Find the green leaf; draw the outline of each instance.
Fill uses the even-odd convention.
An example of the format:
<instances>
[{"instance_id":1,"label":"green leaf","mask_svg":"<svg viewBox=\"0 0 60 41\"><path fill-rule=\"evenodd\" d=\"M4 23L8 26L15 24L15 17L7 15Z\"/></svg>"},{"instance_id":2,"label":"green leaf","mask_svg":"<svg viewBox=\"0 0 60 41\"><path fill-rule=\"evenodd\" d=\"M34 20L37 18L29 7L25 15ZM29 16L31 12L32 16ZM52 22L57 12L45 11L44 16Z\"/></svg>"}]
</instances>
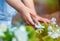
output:
<instances>
[{"instance_id":1,"label":"green leaf","mask_svg":"<svg viewBox=\"0 0 60 41\"><path fill-rule=\"evenodd\" d=\"M26 26L26 31L28 32L35 31L35 29L31 26Z\"/></svg>"},{"instance_id":2,"label":"green leaf","mask_svg":"<svg viewBox=\"0 0 60 41\"><path fill-rule=\"evenodd\" d=\"M39 41L39 39L35 37L33 38L31 38L27 41Z\"/></svg>"},{"instance_id":3,"label":"green leaf","mask_svg":"<svg viewBox=\"0 0 60 41\"><path fill-rule=\"evenodd\" d=\"M4 32L4 33L6 37L3 38L4 41L12 41L13 36L14 38L14 34L15 33L11 34L8 28L6 32Z\"/></svg>"},{"instance_id":4,"label":"green leaf","mask_svg":"<svg viewBox=\"0 0 60 41\"><path fill-rule=\"evenodd\" d=\"M43 41L53 41L55 40L49 37L50 36L45 36L44 38L43 36Z\"/></svg>"},{"instance_id":5,"label":"green leaf","mask_svg":"<svg viewBox=\"0 0 60 41\"><path fill-rule=\"evenodd\" d=\"M42 32L41 35L43 37L47 35L48 35L48 24L44 24L44 23L41 25L45 27Z\"/></svg>"}]
</instances>

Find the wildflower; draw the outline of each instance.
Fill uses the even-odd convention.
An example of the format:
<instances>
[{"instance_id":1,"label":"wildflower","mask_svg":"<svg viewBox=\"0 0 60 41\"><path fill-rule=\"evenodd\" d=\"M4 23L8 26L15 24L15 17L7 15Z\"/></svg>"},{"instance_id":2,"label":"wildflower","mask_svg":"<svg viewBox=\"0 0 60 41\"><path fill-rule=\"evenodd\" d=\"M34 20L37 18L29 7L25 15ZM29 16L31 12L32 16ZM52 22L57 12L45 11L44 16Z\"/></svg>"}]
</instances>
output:
<instances>
[{"instance_id":1,"label":"wildflower","mask_svg":"<svg viewBox=\"0 0 60 41\"><path fill-rule=\"evenodd\" d=\"M7 29L7 25L3 24L0 24L0 32L5 32Z\"/></svg>"},{"instance_id":2,"label":"wildflower","mask_svg":"<svg viewBox=\"0 0 60 41\"><path fill-rule=\"evenodd\" d=\"M57 33L55 33L51 35L51 38L58 38L59 36L59 34Z\"/></svg>"},{"instance_id":3,"label":"wildflower","mask_svg":"<svg viewBox=\"0 0 60 41\"><path fill-rule=\"evenodd\" d=\"M4 37L5 36L3 32L0 32L0 37Z\"/></svg>"},{"instance_id":4,"label":"wildflower","mask_svg":"<svg viewBox=\"0 0 60 41\"><path fill-rule=\"evenodd\" d=\"M42 28L46 28L43 26L38 22L38 24L35 24L35 27L39 29L40 28L41 29Z\"/></svg>"},{"instance_id":5,"label":"wildflower","mask_svg":"<svg viewBox=\"0 0 60 41\"><path fill-rule=\"evenodd\" d=\"M52 31L53 33L53 29L52 26L48 26L48 31Z\"/></svg>"},{"instance_id":6,"label":"wildflower","mask_svg":"<svg viewBox=\"0 0 60 41\"><path fill-rule=\"evenodd\" d=\"M50 37L55 39L56 38L60 37L60 30L58 28L56 31L52 32L48 32L48 34Z\"/></svg>"},{"instance_id":7,"label":"wildflower","mask_svg":"<svg viewBox=\"0 0 60 41\"><path fill-rule=\"evenodd\" d=\"M14 32L16 37L18 41L28 41L28 33L26 31L25 26L20 26L20 28Z\"/></svg>"},{"instance_id":8,"label":"wildflower","mask_svg":"<svg viewBox=\"0 0 60 41\"><path fill-rule=\"evenodd\" d=\"M56 18L52 18L51 20L51 24L56 24Z\"/></svg>"},{"instance_id":9,"label":"wildflower","mask_svg":"<svg viewBox=\"0 0 60 41\"><path fill-rule=\"evenodd\" d=\"M16 38L13 38L12 41L17 41Z\"/></svg>"},{"instance_id":10,"label":"wildflower","mask_svg":"<svg viewBox=\"0 0 60 41\"><path fill-rule=\"evenodd\" d=\"M0 24L0 36L5 36L4 33L4 31L5 33L7 29L7 25L5 24Z\"/></svg>"}]
</instances>

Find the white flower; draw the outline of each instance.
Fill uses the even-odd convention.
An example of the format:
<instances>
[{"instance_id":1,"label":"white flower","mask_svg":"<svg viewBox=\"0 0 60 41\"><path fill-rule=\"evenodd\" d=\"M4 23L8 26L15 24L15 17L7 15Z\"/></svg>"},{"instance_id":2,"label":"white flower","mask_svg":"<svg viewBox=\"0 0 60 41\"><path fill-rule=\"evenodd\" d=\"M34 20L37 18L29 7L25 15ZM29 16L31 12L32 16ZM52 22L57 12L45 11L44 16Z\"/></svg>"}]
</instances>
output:
<instances>
[{"instance_id":1,"label":"white flower","mask_svg":"<svg viewBox=\"0 0 60 41\"><path fill-rule=\"evenodd\" d=\"M52 26L48 26L48 31L53 31L53 30Z\"/></svg>"},{"instance_id":2,"label":"white flower","mask_svg":"<svg viewBox=\"0 0 60 41\"><path fill-rule=\"evenodd\" d=\"M13 38L12 41L17 41L16 38Z\"/></svg>"},{"instance_id":3,"label":"white flower","mask_svg":"<svg viewBox=\"0 0 60 41\"><path fill-rule=\"evenodd\" d=\"M22 26L21 25L19 29L21 30L19 31L26 31L26 27L23 25Z\"/></svg>"},{"instance_id":4,"label":"white flower","mask_svg":"<svg viewBox=\"0 0 60 41\"><path fill-rule=\"evenodd\" d=\"M7 25L3 24L0 24L0 32L5 32L7 29Z\"/></svg>"},{"instance_id":5,"label":"white flower","mask_svg":"<svg viewBox=\"0 0 60 41\"><path fill-rule=\"evenodd\" d=\"M60 30L58 29L54 32L48 32L48 35L52 38L56 38L60 37Z\"/></svg>"},{"instance_id":6,"label":"white flower","mask_svg":"<svg viewBox=\"0 0 60 41\"><path fill-rule=\"evenodd\" d=\"M57 29L56 32L60 32L60 29Z\"/></svg>"},{"instance_id":7,"label":"white flower","mask_svg":"<svg viewBox=\"0 0 60 41\"><path fill-rule=\"evenodd\" d=\"M14 27L9 29L11 31L9 32L13 32L18 29L17 28L17 27Z\"/></svg>"},{"instance_id":8,"label":"white flower","mask_svg":"<svg viewBox=\"0 0 60 41\"><path fill-rule=\"evenodd\" d=\"M46 27L42 26L38 21L38 24L35 24L36 29L37 28L36 32L40 31L41 34L43 30L43 28L44 28Z\"/></svg>"},{"instance_id":9,"label":"white flower","mask_svg":"<svg viewBox=\"0 0 60 41\"><path fill-rule=\"evenodd\" d=\"M48 35L52 38L58 38L59 36L60 35L56 32L52 33L54 32L48 32Z\"/></svg>"},{"instance_id":10,"label":"white flower","mask_svg":"<svg viewBox=\"0 0 60 41\"><path fill-rule=\"evenodd\" d=\"M56 24L56 18L52 18L51 20L51 24Z\"/></svg>"},{"instance_id":11,"label":"white flower","mask_svg":"<svg viewBox=\"0 0 60 41\"><path fill-rule=\"evenodd\" d=\"M18 41L27 41L28 39L28 33L26 31L25 26L22 26L14 32L16 37Z\"/></svg>"},{"instance_id":12,"label":"white flower","mask_svg":"<svg viewBox=\"0 0 60 41\"><path fill-rule=\"evenodd\" d=\"M0 23L0 36L5 36L4 33L7 29L7 25L2 23L1 25Z\"/></svg>"},{"instance_id":13,"label":"white flower","mask_svg":"<svg viewBox=\"0 0 60 41\"><path fill-rule=\"evenodd\" d=\"M9 29L11 36L14 32L15 31L17 30L17 27L12 27L14 28L9 28Z\"/></svg>"},{"instance_id":14,"label":"white flower","mask_svg":"<svg viewBox=\"0 0 60 41\"><path fill-rule=\"evenodd\" d=\"M58 25L55 26L58 27Z\"/></svg>"},{"instance_id":15,"label":"white flower","mask_svg":"<svg viewBox=\"0 0 60 41\"><path fill-rule=\"evenodd\" d=\"M48 32L48 35L52 35L52 32Z\"/></svg>"},{"instance_id":16,"label":"white flower","mask_svg":"<svg viewBox=\"0 0 60 41\"><path fill-rule=\"evenodd\" d=\"M42 26L38 21L38 24L35 24L35 27L39 29L40 28L41 29L46 27Z\"/></svg>"},{"instance_id":17,"label":"white flower","mask_svg":"<svg viewBox=\"0 0 60 41\"><path fill-rule=\"evenodd\" d=\"M0 32L0 37L4 37L5 36L3 32Z\"/></svg>"},{"instance_id":18,"label":"white flower","mask_svg":"<svg viewBox=\"0 0 60 41\"><path fill-rule=\"evenodd\" d=\"M56 31L60 37L60 29L57 29Z\"/></svg>"},{"instance_id":19,"label":"white flower","mask_svg":"<svg viewBox=\"0 0 60 41\"><path fill-rule=\"evenodd\" d=\"M55 33L50 36L53 38L58 38L59 36L59 34L57 33Z\"/></svg>"}]
</instances>

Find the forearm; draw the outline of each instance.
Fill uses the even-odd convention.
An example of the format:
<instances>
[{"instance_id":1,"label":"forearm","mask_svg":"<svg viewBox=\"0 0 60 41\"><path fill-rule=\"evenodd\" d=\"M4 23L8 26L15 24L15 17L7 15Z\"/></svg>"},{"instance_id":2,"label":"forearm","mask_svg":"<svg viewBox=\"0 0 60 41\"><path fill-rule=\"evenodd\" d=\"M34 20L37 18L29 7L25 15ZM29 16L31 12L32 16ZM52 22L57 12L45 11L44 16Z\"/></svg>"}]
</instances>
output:
<instances>
[{"instance_id":1,"label":"forearm","mask_svg":"<svg viewBox=\"0 0 60 41\"><path fill-rule=\"evenodd\" d=\"M23 0L24 4L36 13L33 0Z\"/></svg>"},{"instance_id":2,"label":"forearm","mask_svg":"<svg viewBox=\"0 0 60 41\"><path fill-rule=\"evenodd\" d=\"M9 4L17 10L17 11L22 12L24 11L22 10L26 7L25 6L20 0L6 0L8 4Z\"/></svg>"}]
</instances>

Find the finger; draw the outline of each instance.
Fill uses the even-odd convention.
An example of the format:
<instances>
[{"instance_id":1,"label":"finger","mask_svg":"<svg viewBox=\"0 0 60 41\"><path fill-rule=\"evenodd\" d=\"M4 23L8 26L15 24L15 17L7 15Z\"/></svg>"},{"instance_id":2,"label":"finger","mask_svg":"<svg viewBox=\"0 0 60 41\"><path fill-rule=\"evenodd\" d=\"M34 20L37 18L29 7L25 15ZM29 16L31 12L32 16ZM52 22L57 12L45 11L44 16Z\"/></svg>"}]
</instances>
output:
<instances>
[{"instance_id":1,"label":"finger","mask_svg":"<svg viewBox=\"0 0 60 41\"><path fill-rule=\"evenodd\" d=\"M46 20L44 19L43 19L42 21L46 24L50 23Z\"/></svg>"},{"instance_id":2,"label":"finger","mask_svg":"<svg viewBox=\"0 0 60 41\"><path fill-rule=\"evenodd\" d=\"M33 10L30 10L31 14L33 17L37 17L36 11L35 13Z\"/></svg>"},{"instance_id":3,"label":"finger","mask_svg":"<svg viewBox=\"0 0 60 41\"><path fill-rule=\"evenodd\" d=\"M22 18L27 25L31 25L30 24L27 20L25 16L22 16Z\"/></svg>"},{"instance_id":4,"label":"finger","mask_svg":"<svg viewBox=\"0 0 60 41\"><path fill-rule=\"evenodd\" d=\"M32 11L31 14L31 18L32 18L34 23L38 24L38 19L37 14Z\"/></svg>"},{"instance_id":5,"label":"finger","mask_svg":"<svg viewBox=\"0 0 60 41\"><path fill-rule=\"evenodd\" d=\"M35 24L38 24L39 21L38 20L36 17L32 17Z\"/></svg>"},{"instance_id":6,"label":"finger","mask_svg":"<svg viewBox=\"0 0 60 41\"><path fill-rule=\"evenodd\" d=\"M27 25L29 25L31 24L26 20L25 21Z\"/></svg>"},{"instance_id":7,"label":"finger","mask_svg":"<svg viewBox=\"0 0 60 41\"><path fill-rule=\"evenodd\" d=\"M34 24L34 23L31 17L32 16L28 16L28 20L33 26Z\"/></svg>"},{"instance_id":8,"label":"finger","mask_svg":"<svg viewBox=\"0 0 60 41\"><path fill-rule=\"evenodd\" d=\"M43 18L39 17L38 20L42 23L48 24L47 23L47 21Z\"/></svg>"},{"instance_id":9,"label":"finger","mask_svg":"<svg viewBox=\"0 0 60 41\"><path fill-rule=\"evenodd\" d=\"M38 20L43 23L45 21L43 19L39 17Z\"/></svg>"},{"instance_id":10,"label":"finger","mask_svg":"<svg viewBox=\"0 0 60 41\"><path fill-rule=\"evenodd\" d=\"M45 22L49 24L50 24L50 20L46 19L45 18Z\"/></svg>"}]
</instances>

